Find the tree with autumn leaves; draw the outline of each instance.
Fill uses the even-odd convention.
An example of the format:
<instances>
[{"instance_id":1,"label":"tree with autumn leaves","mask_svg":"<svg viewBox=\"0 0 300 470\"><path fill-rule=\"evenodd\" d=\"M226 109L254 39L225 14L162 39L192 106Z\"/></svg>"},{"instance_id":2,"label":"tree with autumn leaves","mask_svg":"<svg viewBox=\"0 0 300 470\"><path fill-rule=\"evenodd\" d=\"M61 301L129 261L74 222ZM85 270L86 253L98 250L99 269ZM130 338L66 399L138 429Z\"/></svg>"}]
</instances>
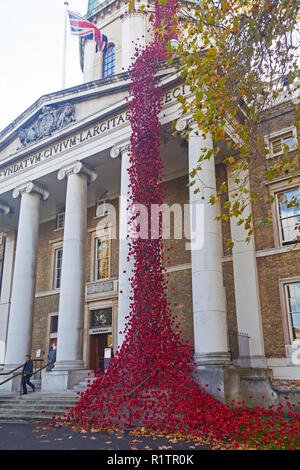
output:
<instances>
[{"instance_id":1,"label":"tree with autumn leaves","mask_svg":"<svg viewBox=\"0 0 300 470\"><path fill-rule=\"evenodd\" d=\"M290 98L294 106L294 122L299 131L299 96L300 86L299 63L299 13L300 5L298 0L200 0L196 2L182 2L177 12L177 23L181 36L179 42L170 41L167 46L169 55L168 65L173 65L178 69L181 77L190 88L192 97L179 96L183 116L190 116L197 124L199 133L212 135L214 140L214 150L208 149L199 157L198 166L192 170L190 184L197 193L197 178L201 176L201 162L218 155L225 142L227 147L227 157L223 160L225 164L230 164L234 175L237 190L233 199L222 198L223 204L219 219L226 221L235 218L237 223L245 228L245 237L249 240L254 228L261 224L270 222L270 217L253 222L253 212L245 209L254 203L259 195L247 189L244 176L255 163L256 157L264 154L267 158L270 151L259 132L259 127L262 120L279 101L284 96ZM290 154L288 145L284 145L283 154L278 157L269 159L264 179L271 181L278 175L290 176L290 182L299 172L299 150ZM218 190L219 195L228 191L227 182L223 181ZM284 202L289 206L299 206L299 201L295 198ZM217 204L221 199L212 195L210 199L211 204ZM230 249L233 245L234 241L229 239L227 244ZM182 135L188 139L189 128ZM169 0L160 0L161 5ZM269 196L270 204L275 200ZM162 25L161 36L165 35ZM232 135L228 136L228 128Z\"/></svg>"}]
</instances>

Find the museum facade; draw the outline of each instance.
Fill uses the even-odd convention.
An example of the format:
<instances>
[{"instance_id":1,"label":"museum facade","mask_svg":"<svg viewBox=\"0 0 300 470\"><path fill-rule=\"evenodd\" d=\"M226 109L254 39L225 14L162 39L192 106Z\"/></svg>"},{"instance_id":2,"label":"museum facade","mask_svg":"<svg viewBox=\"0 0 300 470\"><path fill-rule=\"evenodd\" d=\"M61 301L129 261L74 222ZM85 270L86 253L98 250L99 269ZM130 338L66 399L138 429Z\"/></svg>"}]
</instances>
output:
<instances>
[{"instance_id":1,"label":"museum facade","mask_svg":"<svg viewBox=\"0 0 300 470\"><path fill-rule=\"evenodd\" d=\"M42 374L42 390L68 390L93 369L103 369L105 349L121 346L131 295L130 276L133 260L129 257L128 220L130 128L129 100L130 80L128 69L137 43L142 46L151 38L149 17L153 7L147 6L142 14L128 10L127 2L113 0L104 2L90 1L87 18L95 23L108 37L110 46L106 54L96 53L94 41L82 41L80 49L84 78L83 84L43 96L0 133L0 230L1 234L0 362L6 371L23 363L25 354L45 359L52 344L57 345L57 357L54 370ZM164 259L169 288L168 297L178 318L183 337L193 345L195 362L201 366L243 365L242 358L247 359L247 367L270 369L275 377L300 379L299 364L294 360L300 338L300 264L299 245L295 243L296 227L300 217L299 207L283 208L282 197L300 199L300 176L291 182L282 174L271 182L265 180L265 171L272 160L282 154L284 144L288 145L291 153L297 151L298 137L294 117L296 98L287 93L269 112L258 130L270 149L270 158L261 157L244 177L245 185L259 196L253 208L254 222L268 217L272 212L272 224L261 224L248 244L245 240L245 231L233 221L217 222L218 206L209 204L209 194L215 194L222 181L227 183L228 193L220 196L230 198L236 190L235 179L229 164L224 162L225 152L205 163L197 194L189 185L189 174L195 167L203 147L214 146L212 138L204 139L193 130L188 141L182 139L180 134L189 121L181 116L177 96L191 93L174 68L160 70L163 91L161 121L161 154L164 166L165 202L169 232L164 240ZM227 248L228 237L236 241L232 249ZM228 125L227 137L235 139ZM269 195L275 196L274 204L269 203ZM174 134L174 121L178 132Z\"/></svg>"}]
</instances>

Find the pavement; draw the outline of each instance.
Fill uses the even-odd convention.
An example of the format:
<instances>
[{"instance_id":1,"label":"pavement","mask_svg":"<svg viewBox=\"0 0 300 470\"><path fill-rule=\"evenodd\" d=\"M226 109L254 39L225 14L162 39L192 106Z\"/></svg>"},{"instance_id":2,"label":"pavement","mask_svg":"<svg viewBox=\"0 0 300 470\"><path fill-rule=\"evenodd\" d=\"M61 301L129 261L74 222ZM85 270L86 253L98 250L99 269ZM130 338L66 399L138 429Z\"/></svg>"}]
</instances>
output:
<instances>
[{"instance_id":1,"label":"pavement","mask_svg":"<svg viewBox=\"0 0 300 470\"><path fill-rule=\"evenodd\" d=\"M65 427L55 428L39 423L15 422L14 423L1 421L0 424L0 451L19 451L30 450L34 451L47 450L74 450L131 451L160 451L172 453L174 451L188 451L192 454L201 450L210 450L209 446L196 443L159 437L140 437L131 436L128 431L121 433L110 433L86 431L75 431Z\"/></svg>"}]
</instances>

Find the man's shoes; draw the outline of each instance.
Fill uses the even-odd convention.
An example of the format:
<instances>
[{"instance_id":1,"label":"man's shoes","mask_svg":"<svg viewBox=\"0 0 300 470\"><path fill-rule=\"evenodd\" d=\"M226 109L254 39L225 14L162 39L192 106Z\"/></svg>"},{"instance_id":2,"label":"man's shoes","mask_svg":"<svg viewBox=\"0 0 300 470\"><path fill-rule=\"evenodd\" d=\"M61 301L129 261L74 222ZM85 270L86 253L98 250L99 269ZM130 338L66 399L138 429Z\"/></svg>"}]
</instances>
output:
<instances>
[{"instance_id":1,"label":"man's shoes","mask_svg":"<svg viewBox=\"0 0 300 470\"><path fill-rule=\"evenodd\" d=\"M26 395L28 393L26 392L22 392L21 395Z\"/></svg>"},{"instance_id":2,"label":"man's shoes","mask_svg":"<svg viewBox=\"0 0 300 470\"><path fill-rule=\"evenodd\" d=\"M31 390L34 392L36 392L36 388L35 387Z\"/></svg>"}]
</instances>

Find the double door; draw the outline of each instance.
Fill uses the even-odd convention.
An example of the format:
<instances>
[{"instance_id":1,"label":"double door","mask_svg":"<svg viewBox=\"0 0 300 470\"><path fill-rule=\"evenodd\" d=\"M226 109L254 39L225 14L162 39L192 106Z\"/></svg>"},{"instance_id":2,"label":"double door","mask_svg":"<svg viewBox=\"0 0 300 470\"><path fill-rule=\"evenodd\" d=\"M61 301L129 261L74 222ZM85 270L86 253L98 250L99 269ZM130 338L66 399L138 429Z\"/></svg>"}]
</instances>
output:
<instances>
[{"instance_id":1,"label":"double door","mask_svg":"<svg viewBox=\"0 0 300 470\"><path fill-rule=\"evenodd\" d=\"M112 333L102 333L100 334L90 335L90 369L96 370L99 369L102 371L104 370L104 360L105 348L112 346Z\"/></svg>"}]
</instances>

